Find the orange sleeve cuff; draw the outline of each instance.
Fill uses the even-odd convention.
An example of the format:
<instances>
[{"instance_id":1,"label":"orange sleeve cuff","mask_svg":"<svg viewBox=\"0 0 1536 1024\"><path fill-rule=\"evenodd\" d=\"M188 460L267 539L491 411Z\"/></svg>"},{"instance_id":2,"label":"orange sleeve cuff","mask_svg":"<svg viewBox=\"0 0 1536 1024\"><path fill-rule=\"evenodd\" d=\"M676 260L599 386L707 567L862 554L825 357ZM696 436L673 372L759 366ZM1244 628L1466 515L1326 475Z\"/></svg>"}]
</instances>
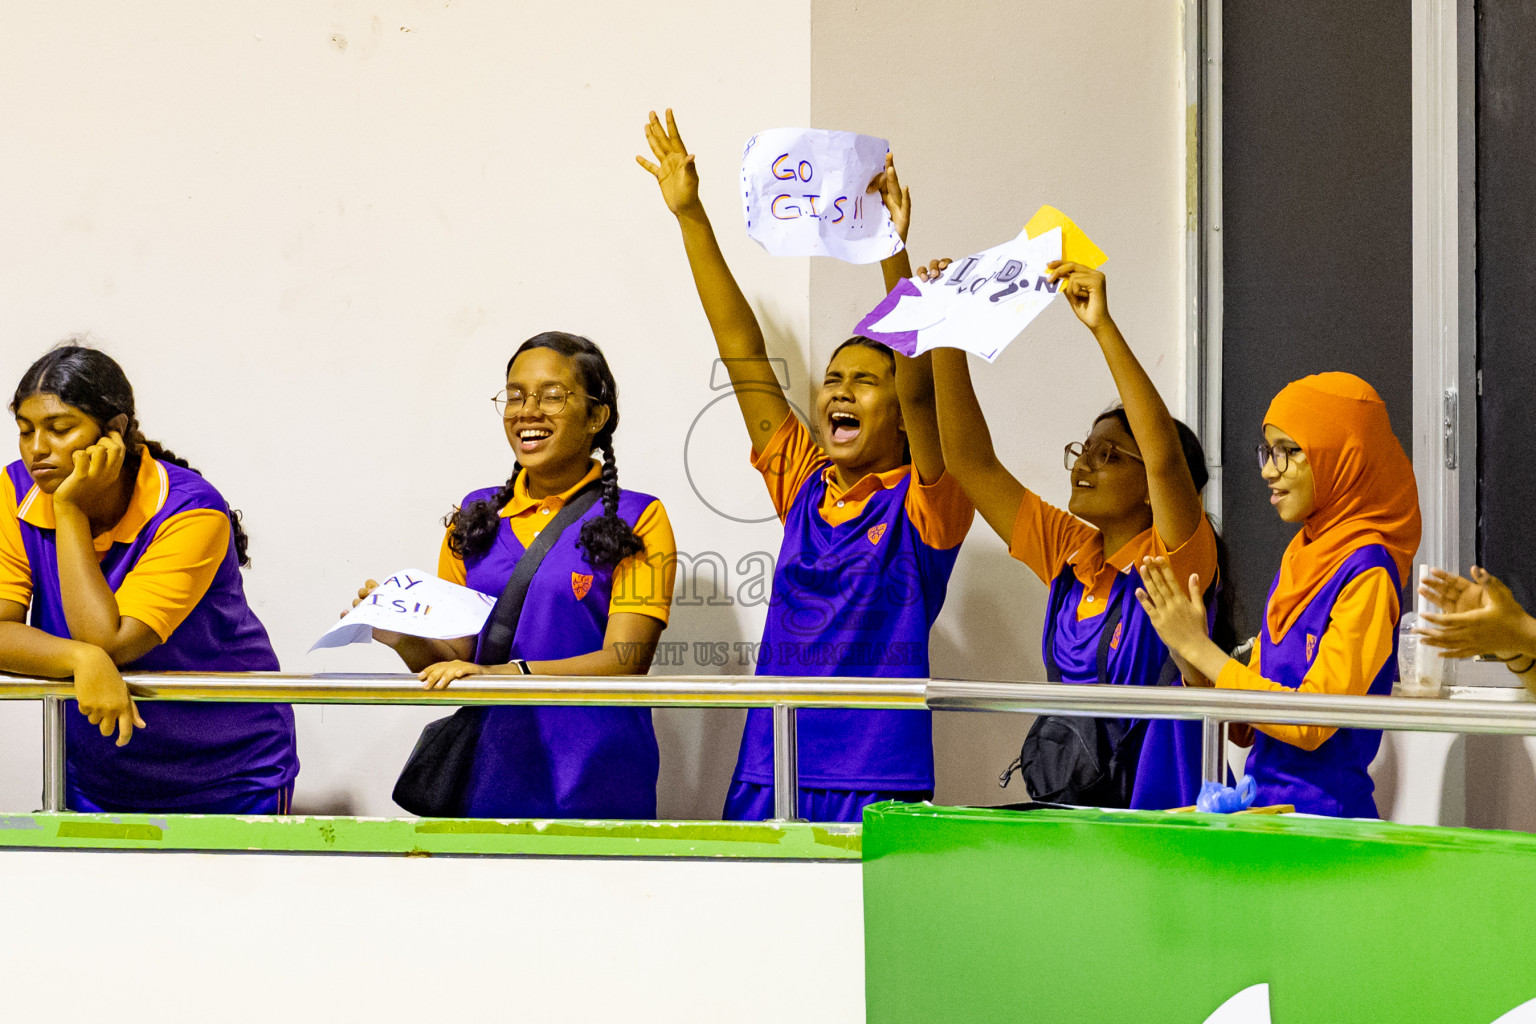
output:
<instances>
[{"instance_id":1,"label":"orange sleeve cuff","mask_svg":"<svg viewBox=\"0 0 1536 1024\"><path fill-rule=\"evenodd\" d=\"M623 613L643 614L658 619L664 624L668 623L677 569L677 548L671 524L662 503L658 499L648 506L633 526L634 532L645 545L645 549L621 562L615 570L608 614Z\"/></svg>"},{"instance_id":2,"label":"orange sleeve cuff","mask_svg":"<svg viewBox=\"0 0 1536 1024\"><path fill-rule=\"evenodd\" d=\"M784 520L795 496L808 478L826 463L825 453L816 445L808 428L790 410L761 453L753 450L751 464L762 474L780 521Z\"/></svg>"},{"instance_id":3,"label":"orange sleeve cuff","mask_svg":"<svg viewBox=\"0 0 1536 1024\"><path fill-rule=\"evenodd\" d=\"M957 546L965 539L974 519L976 509L953 476L946 471L932 484L924 485L914 471L911 475L911 481L905 503L907 516L917 529L922 543L939 550L947 550Z\"/></svg>"},{"instance_id":4,"label":"orange sleeve cuff","mask_svg":"<svg viewBox=\"0 0 1536 1024\"><path fill-rule=\"evenodd\" d=\"M1061 571L1071 554L1093 539L1097 530L1068 513L1045 502L1031 490L1026 489L1015 519L1009 550L1011 556L1029 566L1043 582L1050 584Z\"/></svg>"},{"instance_id":5,"label":"orange sleeve cuff","mask_svg":"<svg viewBox=\"0 0 1536 1024\"><path fill-rule=\"evenodd\" d=\"M144 623L164 641L181 625L207 593L229 548L232 532L229 518L224 512L212 509L198 509L174 515L164 521L148 547L118 588L115 595L120 617L133 617Z\"/></svg>"},{"instance_id":6,"label":"orange sleeve cuff","mask_svg":"<svg viewBox=\"0 0 1536 1024\"><path fill-rule=\"evenodd\" d=\"M0 492L4 493L0 500L0 600L12 601L25 607L30 605L33 587L31 569L20 530L13 490L7 481L0 481Z\"/></svg>"},{"instance_id":7,"label":"orange sleeve cuff","mask_svg":"<svg viewBox=\"0 0 1536 1024\"><path fill-rule=\"evenodd\" d=\"M1153 529L1155 553L1168 559L1171 570L1180 584L1186 586L1190 575L1199 575L1202 590L1208 590L1218 574L1216 536L1208 517L1201 515L1199 524L1193 534L1176 549L1168 550L1157 530Z\"/></svg>"}]
</instances>

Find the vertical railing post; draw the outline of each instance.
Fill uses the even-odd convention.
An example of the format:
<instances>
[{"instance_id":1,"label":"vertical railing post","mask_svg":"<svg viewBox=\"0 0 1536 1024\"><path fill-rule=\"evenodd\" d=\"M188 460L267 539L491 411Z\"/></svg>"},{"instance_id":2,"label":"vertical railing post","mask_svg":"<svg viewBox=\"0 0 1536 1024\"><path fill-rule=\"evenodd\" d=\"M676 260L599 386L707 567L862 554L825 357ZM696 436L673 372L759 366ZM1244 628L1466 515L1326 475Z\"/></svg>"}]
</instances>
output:
<instances>
[{"instance_id":1,"label":"vertical railing post","mask_svg":"<svg viewBox=\"0 0 1536 1024\"><path fill-rule=\"evenodd\" d=\"M43 709L43 723L42 744L43 766L42 812L62 812L65 808L65 732L66 716L65 698L58 696L45 696L42 701Z\"/></svg>"},{"instance_id":2,"label":"vertical railing post","mask_svg":"<svg viewBox=\"0 0 1536 1024\"><path fill-rule=\"evenodd\" d=\"M778 703L773 705L774 783L774 820L792 821L798 819L798 753L796 708L790 704Z\"/></svg>"},{"instance_id":3,"label":"vertical railing post","mask_svg":"<svg viewBox=\"0 0 1536 1024\"><path fill-rule=\"evenodd\" d=\"M1226 749L1226 726L1224 722L1212 716L1204 716L1202 720L1202 781L1213 781L1224 785L1226 780L1224 765Z\"/></svg>"}]
</instances>

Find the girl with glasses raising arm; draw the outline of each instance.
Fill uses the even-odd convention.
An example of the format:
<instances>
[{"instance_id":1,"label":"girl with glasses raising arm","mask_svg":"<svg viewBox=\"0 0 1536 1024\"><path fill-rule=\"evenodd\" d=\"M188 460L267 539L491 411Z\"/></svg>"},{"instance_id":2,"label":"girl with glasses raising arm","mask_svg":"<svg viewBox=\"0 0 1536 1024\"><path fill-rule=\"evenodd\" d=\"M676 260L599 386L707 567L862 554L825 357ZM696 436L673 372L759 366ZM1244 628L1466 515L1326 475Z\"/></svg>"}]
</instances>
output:
<instances>
[{"instance_id":1,"label":"girl with glasses raising arm","mask_svg":"<svg viewBox=\"0 0 1536 1024\"><path fill-rule=\"evenodd\" d=\"M1072 262L1057 262L1050 269L1076 315L1093 334L1118 389L1122 405L1097 417L1085 441L1066 446L1066 465L1073 488L1066 511L1049 505L1020 481L999 461L972 385L965 351L945 347L932 351L941 443L945 462L989 525L1050 589L1043 641L1043 658L1053 682L1146 685L1179 681L1167 650L1133 596L1140 584L1137 567L1148 554L1166 557L1181 572L1215 582L1221 557L1220 543L1204 511L1199 493L1207 480L1204 453L1192 430L1174 418L1108 312L1105 275ZM1200 742L1198 722L1120 722L1108 740L1116 744L1109 779L1084 792L1071 778L1073 771L1050 772L1065 789L1024 767L1034 798L1158 809L1193 804L1200 787ZM1217 616L1217 637L1231 642L1230 612L1221 600ZM947 259L918 271L924 280L942 270ZM1051 792L1033 792L1050 783Z\"/></svg>"}]
</instances>

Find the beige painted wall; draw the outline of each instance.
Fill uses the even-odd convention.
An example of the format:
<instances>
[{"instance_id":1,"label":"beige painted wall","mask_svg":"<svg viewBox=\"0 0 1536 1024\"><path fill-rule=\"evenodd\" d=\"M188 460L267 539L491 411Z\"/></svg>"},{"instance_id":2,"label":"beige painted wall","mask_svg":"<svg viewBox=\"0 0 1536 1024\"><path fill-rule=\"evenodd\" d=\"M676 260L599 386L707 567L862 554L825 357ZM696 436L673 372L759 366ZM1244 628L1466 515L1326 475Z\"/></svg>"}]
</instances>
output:
<instances>
[{"instance_id":1,"label":"beige painted wall","mask_svg":"<svg viewBox=\"0 0 1536 1024\"><path fill-rule=\"evenodd\" d=\"M634 162L647 109L674 104L704 172L704 190L745 290L776 334L776 350L801 367L807 333L807 263L767 258L742 232L734 179L742 142L761 127L808 120L808 2L789 0L774 20L706 0L636 4L400 0L219 3L66 1L9 6L0 46L0 181L0 382L15 382L27 364L61 336L88 330L129 369L147 431L193 461L245 512L253 543L247 589L289 671L397 670L399 661L383 647L305 654L364 578L408 566L434 567L444 513L469 490L504 480L512 459L490 400L515 345L545 328L586 333L606 348L621 386L623 419L617 446L623 482L663 497L685 549L740 556L778 547L774 524L741 525L712 514L690 489L682 446L691 424L711 400L712 341L694 295L675 226L653 182ZM301 708L299 808L388 815L392 780L431 710L333 707ZM740 713L661 713L666 814L718 814L739 733ZM29 810L38 794L36 705L0 706L0 807ZM690 457L709 495L762 494L742 437L703 431ZM678 607L672 640L758 638L761 607ZM751 35L751 73L727 40Z\"/></svg>"},{"instance_id":2,"label":"beige painted wall","mask_svg":"<svg viewBox=\"0 0 1536 1024\"><path fill-rule=\"evenodd\" d=\"M1067 8L1043 3L975 0L939 5L908 0L861 3L817 0L812 5L811 112L816 127L856 130L888 138L915 208L908 246L915 262L978 251L1015 235L1038 206L1048 203L1066 211L1107 252L1112 312L1174 410L1182 408L1184 173L1182 74L1179 5L1169 0L1132 0ZM1001 459L1027 485L1058 505L1068 497L1061 447L1085 435L1094 416L1116 400L1113 384L1091 337L1063 303L1056 303L992 367L973 359L973 374ZM979 519L958 560L947 603L932 637L934 675L1001 680L1042 680L1039 641L1046 589L1023 565L1008 559L1004 542ZM999 792L996 775L1016 754L1030 720L1019 715L937 714L938 799L947 802L999 803L1026 799L1020 782ZM812 363L818 368L882 294L877 270L816 259L811 270Z\"/></svg>"},{"instance_id":3,"label":"beige painted wall","mask_svg":"<svg viewBox=\"0 0 1536 1024\"><path fill-rule=\"evenodd\" d=\"M670 217L633 159L647 108L675 105L727 255L801 397L833 347L880 295L876 268L771 258L744 236L733 182L742 143L758 129L791 125L854 129L890 137L916 201L915 255L969 252L1008 237L1042 201L1068 209L1109 253L1115 313L1177 407L1184 142L1176 3L1127 2L1070 11L1037 3L787 2L771 20L744 6L707 2L531 4L484 0L180 3L67 0L11 7L0 45L0 181L0 383L11 382L51 342L88 330L130 370L147 430L199 465L247 515L255 562L246 586L289 671L393 670L398 664L384 648L304 653L366 575L434 562L443 512L469 489L502 480L510 459L489 401L511 349L539 329L584 331L608 350L624 395L618 453L624 482L664 498L685 552L720 554L737 597L752 553L778 551L777 524L735 522L771 514L730 395L713 387L713 350ZM1050 499L1065 499L1060 446L1080 436L1114 393L1086 333L1058 306L978 381L1005 461ZM994 679L1037 678L1042 588L982 525L964 550L934 642L936 673ZM392 778L431 711L402 708L300 708L300 809L388 815ZM740 712L660 712L663 815L717 815L739 738ZM938 716L940 799L987 802L1027 723L1022 717ZM0 705L0 808L28 809L37 803L38 709ZM707 572L694 602L677 606L667 640L756 640L764 609L751 603L714 604ZM664 671L716 672L689 659Z\"/></svg>"}]
</instances>

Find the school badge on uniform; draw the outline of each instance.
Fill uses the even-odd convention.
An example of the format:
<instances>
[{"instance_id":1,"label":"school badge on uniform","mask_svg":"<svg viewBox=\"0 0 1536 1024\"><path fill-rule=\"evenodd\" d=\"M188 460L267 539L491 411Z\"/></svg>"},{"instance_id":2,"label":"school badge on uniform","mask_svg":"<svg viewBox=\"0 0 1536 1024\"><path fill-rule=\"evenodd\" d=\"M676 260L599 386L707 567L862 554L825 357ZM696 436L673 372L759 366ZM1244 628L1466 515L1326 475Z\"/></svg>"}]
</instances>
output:
<instances>
[{"instance_id":1,"label":"school badge on uniform","mask_svg":"<svg viewBox=\"0 0 1536 1024\"><path fill-rule=\"evenodd\" d=\"M1117 622L1113 633L1109 645L1112 650L1118 650L1123 634L1123 622Z\"/></svg>"},{"instance_id":2,"label":"school badge on uniform","mask_svg":"<svg viewBox=\"0 0 1536 1024\"><path fill-rule=\"evenodd\" d=\"M1309 632L1306 636L1305 647L1305 660L1308 665L1312 664L1316 651L1317 637Z\"/></svg>"},{"instance_id":3,"label":"school badge on uniform","mask_svg":"<svg viewBox=\"0 0 1536 1024\"><path fill-rule=\"evenodd\" d=\"M590 574L582 574L571 572L571 586L577 601L584 599L590 590L594 577Z\"/></svg>"},{"instance_id":4,"label":"school badge on uniform","mask_svg":"<svg viewBox=\"0 0 1536 1024\"><path fill-rule=\"evenodd\" d=\"M868 539L872 545L877 544L883 536L887 528L887 524L882 523L867 530L866 534Z\"/></svg>"}]
</instances>

